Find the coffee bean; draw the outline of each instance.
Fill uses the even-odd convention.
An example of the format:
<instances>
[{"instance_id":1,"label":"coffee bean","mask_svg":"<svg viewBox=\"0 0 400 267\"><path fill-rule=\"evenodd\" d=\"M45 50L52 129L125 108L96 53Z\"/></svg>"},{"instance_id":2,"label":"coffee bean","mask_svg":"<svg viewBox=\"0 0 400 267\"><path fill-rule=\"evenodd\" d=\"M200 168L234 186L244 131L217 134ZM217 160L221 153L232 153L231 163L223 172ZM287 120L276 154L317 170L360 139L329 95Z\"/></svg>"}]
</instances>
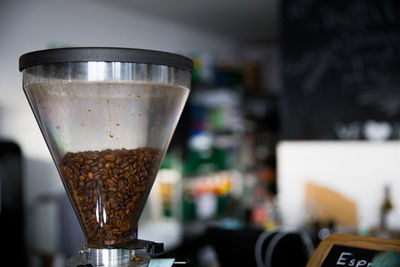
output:
<instances>
[{"instance_id":1,"label":"coffee bean","mask_svg":"<svg viewBox=\"0 0 400 267\"><path fill-rule=\"evenodd\" d=\"M113 230L112 228L112 233L115 234L117 234L120 230L118 228L114 228Z\"/></svg>"},{"instance_id":2,"label":"coffee bean","mask_svg":"<svg viewBox=\"0 0 400 267\"><path fill-rule=\"evenodd\" d=\"M87 171L90 171L91 167L90 169L90 165L87 164L83 166L83 169Z\"/></svg>"},{"instance_id":3,"label":"coffee bean","mask_svg":"<svg viewBox=\"0 0 400 267\"><path fill-rule=\"evenodd\" d=\"M85 163L83 164L89 165L93 163L93 160L91 159L87 159L83 161Z\"/></svg>"},{"instance_id":4,"label":"coffee bean","mask_svg":"<svg viewBox=\"0 0 400 267\"><path fill-rule=\"evenodd\" d=\"M111 192L115 192L118 190L114 187L110 187L107 189Z\"/></svg>"},{"instance_id":5,"label":"coffee bean","mask_svg":"<svg viewBox=\"0 0 400 267\"><path fill-rule=\"evenodd\" d=\"M107 182L106 182L109 187L113 187L114 185L114 181L112 179L108 179Z\"/></svg>"},{"instance_id":6,"label":"coffee bean","mask_svg":"<svg viewBox=\"0 0 400 267\"><path fill-rule=\"evenodd\" d=\"M120 157L115 160L115 164L117 164L117 165L121 164L121 163L123 159Z\"/></svg>"},{"instance_id":7,"label":"coffee bean","mask_svg":"<svg viewBox=\"0 0 400 267\"><path fill-rule=\"evenodd\" d=\"M137 228L137 221L145 203L146 198L154 179L160 163L161 154L159 149L145 147L131 150L125 149L94 151L88 151L73 153L69 152L65 154L61 161L60 167L61 173L73 202L77 209L78 215L86 234L87 246L95 248L101 248L106 246L131 240L135 235Z\"/></svg>"},{"instance_id":8,"label":"coffee bean","mask_svg":"<svg viewBox=\"0 0 400 267\"><path fill-rule=\"evenodd\" d=\"M111 154L107 154L103 157L108 161L113 161L111 162L115 161L115 156Z\"/></svg>"}]
</instances>

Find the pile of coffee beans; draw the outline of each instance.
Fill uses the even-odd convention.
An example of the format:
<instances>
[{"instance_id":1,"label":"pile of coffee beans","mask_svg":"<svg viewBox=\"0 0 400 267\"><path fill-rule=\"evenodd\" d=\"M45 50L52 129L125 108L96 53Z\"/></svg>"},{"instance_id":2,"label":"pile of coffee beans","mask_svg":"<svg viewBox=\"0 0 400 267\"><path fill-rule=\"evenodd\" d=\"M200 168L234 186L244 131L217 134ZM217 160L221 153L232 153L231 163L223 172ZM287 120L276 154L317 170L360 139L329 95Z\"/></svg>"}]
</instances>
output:
<instances>
[{"instance_id":1,"label":"pile of coffee beans","mask_svg":"<svg viewBox=\"0 0 400 267\"><path fill-rule=\"evenodd\" d=\"M81 222L86 232L88 247L102 247L128 241L136 237L137 222L160 164L161 154L159 149L145 147L131 150L124 149L96 151L89 151L73 153L69 152L65 154L61 161L60 168L65 184L74 203Z\"/></svg>"}]
</instances>

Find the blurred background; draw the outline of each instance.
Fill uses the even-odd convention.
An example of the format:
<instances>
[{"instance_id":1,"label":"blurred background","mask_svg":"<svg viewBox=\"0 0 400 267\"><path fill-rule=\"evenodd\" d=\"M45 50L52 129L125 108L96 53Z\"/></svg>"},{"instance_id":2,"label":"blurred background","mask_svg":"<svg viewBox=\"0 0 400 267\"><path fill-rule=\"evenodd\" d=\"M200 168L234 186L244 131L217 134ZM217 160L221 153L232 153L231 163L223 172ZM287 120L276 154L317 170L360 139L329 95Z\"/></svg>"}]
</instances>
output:
<instances>
[{"instance_id":1,"label":"blurred background","mask_svg":"<svg viewBox=\"0 0 400 267\"><path fill-rule=\"evenodd\" d=\"M194 60L194 68L191 93L140 222L139 238L165 243L166 252L160 256L190 259L190 266L264 266L268 260L274 266L304 266L316 245L330 234L336 232L400 239L400 52L400 1L268 0L139 1L131 0L53 0L19 1L3 0L0 4L0 148L1 237L8 248L1 253L14 258L17 266L64 266L66 259L77 253L83 242L83 235L41 134L22 90L22 75L18 71L18 57L27 52L49 48L77 46L114 46L152 49L180 53Z\"/></svg>"}]
</instances>

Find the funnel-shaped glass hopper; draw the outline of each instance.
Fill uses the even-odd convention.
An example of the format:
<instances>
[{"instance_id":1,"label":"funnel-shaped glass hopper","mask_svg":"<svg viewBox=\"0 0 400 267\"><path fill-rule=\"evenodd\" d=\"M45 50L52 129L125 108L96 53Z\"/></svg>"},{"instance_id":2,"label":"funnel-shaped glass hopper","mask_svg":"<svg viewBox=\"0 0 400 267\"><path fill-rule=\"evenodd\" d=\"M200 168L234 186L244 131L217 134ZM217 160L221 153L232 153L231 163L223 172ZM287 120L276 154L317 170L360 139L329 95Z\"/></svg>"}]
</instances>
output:
<instances>
[{"instance_id":1,"label":"funnel-shaped glass hopper","mask_svg":"<svg viewBox=\"0 0 400 267\"><path fill-rule=\"evenodd\" d=\"M47 144L55 162L79 220L86 238L86 246L93 248L101 248L130 241L137 238L137 224L146 200L189 93L192 67L191 60L174 54L145 50L113 48L66 48L39 51L23 55L20 59L20 68L23 72L23 87Z\"/></svg>"}]
</instances>

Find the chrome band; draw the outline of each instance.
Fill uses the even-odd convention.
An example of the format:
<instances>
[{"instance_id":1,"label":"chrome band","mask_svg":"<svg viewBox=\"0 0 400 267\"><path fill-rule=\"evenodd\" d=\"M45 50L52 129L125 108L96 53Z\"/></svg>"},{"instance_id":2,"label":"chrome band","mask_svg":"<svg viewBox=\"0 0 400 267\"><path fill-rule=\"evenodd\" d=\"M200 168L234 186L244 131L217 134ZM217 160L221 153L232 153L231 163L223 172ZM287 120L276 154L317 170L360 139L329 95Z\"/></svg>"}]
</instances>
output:
<instances>
[{"instance_id":1,"label":"chrome band","mask_svg":"<svg viewBox=\"0 0 400 267\"><path fill-rule=\"evenodd\" d=\"M87 257L87 261L94 266L116 266L127 265L129 264L131 259L132 253L130 250L122 249L97 249L90 248L86 249L85 253Z\"/></svg>"},{"instance_id":2,"label":"chrome band","mask_svg":"<svg viewBox=\"0 0 400 267\"><path fill-rule=\"evenodd\" d=\"M140 250L135 250L118 248L106 249L101 249L89 248L85 247L78 253L81 255L68 259L71 263L67 265L70 266L75 267L80 264L73 264L75 262L79 262L84 265L85 264L90 264L96 267L144 267L148 266L150 259L149 255L145 252Z\"/></svg>"}]
</instances>

